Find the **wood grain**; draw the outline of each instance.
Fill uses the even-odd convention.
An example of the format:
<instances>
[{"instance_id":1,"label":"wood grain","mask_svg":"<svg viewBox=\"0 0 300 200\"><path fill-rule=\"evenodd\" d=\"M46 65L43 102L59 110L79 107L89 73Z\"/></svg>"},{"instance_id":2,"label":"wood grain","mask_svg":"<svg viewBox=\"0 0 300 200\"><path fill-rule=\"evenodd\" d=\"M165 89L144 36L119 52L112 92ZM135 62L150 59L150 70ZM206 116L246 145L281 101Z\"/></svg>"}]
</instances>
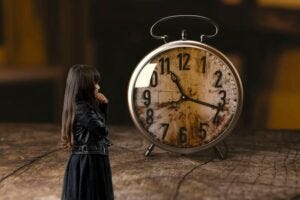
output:
<instances>
[{"instance_id":1,"label":"wood grain","mask_svg":"<svg viewBox=\"0 0 300 200\"><path fill-rule=\"evenodd\" d=\"M222 161L218 160L212 150L208 150L199 153L186 156L167 152L156 148L148 158L143 156L144 150L149 144L133 126L111 126L110 138L114 144L110 149L110 158L112 169L114 190L116 199L124 200L147 199L178 199L182 200L219 199L296 199L300 194L300 181L299 177L300 165L300 131L276 131L264 130L236 131L226 139L229 147L228 159ZM65 152L56 149L56 144L59 137L59 125L47 124L0 124L0 199L60 199L62 180L64 171L69 155Z\"/></svg>"}]
</instances>

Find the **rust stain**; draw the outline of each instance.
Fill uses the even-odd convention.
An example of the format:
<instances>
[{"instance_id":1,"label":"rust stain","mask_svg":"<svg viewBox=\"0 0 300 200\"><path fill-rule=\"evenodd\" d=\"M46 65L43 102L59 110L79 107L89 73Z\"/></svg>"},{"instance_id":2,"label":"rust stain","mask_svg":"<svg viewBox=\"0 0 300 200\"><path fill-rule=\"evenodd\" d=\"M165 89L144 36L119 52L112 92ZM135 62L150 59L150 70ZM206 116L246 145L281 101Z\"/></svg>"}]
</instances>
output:
<instances>
[{"instance_id":1,"label":"rust stain","mask_svg":"<svg viewBox=\"0 0 300 200\"><path fill-rule=\"evenodd\" d=\"M183 148L200 146L208 143L218 137L229 123L231 121L228 116L230 112L232 99L237 99L237 97L228 95L233 93L227 93L223 110L219 114L221 123L217 126L212 123L215 110L193 102L187 101L179 101L180 97L180 92L177 87L168 74L160 75L160 65L156 69L158 73L158 79L162 82L156 87L151 87L147 88L151 93L151 102L150 106L157 115L155 115L152 130L157 129L158 123L165 123L166 120L170 125L166 137L162 142L166 144ZM222 84L223 84L222 90L232 90L232 84L230 80L231 76L228 75L228 71L224 70L223 63L214 55L207 52L189 48L178 48L180 49L171 50L164 52L150 62L157 64L162 57L168 57L170 61L170 69L179 75L180 83L184 91L189 97L210 103L211 104L223 103L222 97L218 95L220 88L214 88L215 78L213 74L217 69L223 72ZM146 123L146 109L143 103L142 95L143 89L139 89L135 91L135 97L140 97L135 100L137 105L143 105L136 109L139 114L140 119L143 125L147 129L151 126ZM178 53L188 53L191 55L188 66L191 70L183 72L178 70ZM181 126L187 127L187 142L181 145L178 138L178 133ZM200 123L207 123L205 138L201 138L199 134ZM201 61L202 56L207 56L206 61L206 73L202 74L202 69L203 61ZM159 136L162 134L160 129ZM158 136L152 136L157 139Z\"/></svg>"}]
</instances>

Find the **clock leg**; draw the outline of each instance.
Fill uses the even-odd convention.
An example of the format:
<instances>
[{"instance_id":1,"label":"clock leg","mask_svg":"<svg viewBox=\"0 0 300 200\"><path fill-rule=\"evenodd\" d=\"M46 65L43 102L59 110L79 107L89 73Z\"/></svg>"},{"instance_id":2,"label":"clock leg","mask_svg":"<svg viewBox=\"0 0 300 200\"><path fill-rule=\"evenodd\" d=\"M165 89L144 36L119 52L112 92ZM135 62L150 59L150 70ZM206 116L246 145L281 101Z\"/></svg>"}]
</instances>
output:
<instances>
[{"instance_id":1,"label":"clock leg","mask_svg":"<svg viewBox=\"0 0 300 200\"><path fill-rule=\"evenodd\" d=\"M146 155L146 157L150 155L150 154L153 150L155 145L153 143L149 145L144 154L145 157Z\"/></svg>"},{"instance_id":2,"label":"clock leg","mask_svg":"<svg viewBox=\"0 0 300 200\"><path fill-rule=\"evenodd\" d=\"M213 147L214 150L217 156L220 160L223 160L227 158L228 151L228 147L226 143L225 142L225 141L222 142L223 144L222 148L221 145L217 145Z\"/></svg>"}]
</instances>

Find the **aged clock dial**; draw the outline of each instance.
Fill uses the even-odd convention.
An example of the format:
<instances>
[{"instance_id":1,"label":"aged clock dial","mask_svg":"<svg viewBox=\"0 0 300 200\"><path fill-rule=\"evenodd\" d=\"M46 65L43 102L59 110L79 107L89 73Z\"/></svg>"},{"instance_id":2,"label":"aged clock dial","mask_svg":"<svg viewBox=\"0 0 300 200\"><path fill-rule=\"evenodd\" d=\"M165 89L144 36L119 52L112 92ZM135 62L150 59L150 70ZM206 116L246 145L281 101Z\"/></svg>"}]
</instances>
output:
<instances>
[{"instance_id":1,"label":"aged clock dial","mask_svg":"<svg viewBox=\"0 0 300 200\"><path fill-rule=\"evenodd\" d=\"M199 42L184 41L176 45L171 45L167 48L158 50L140 62L140 68L132 78L131 83L132 88L130 95L131 109L135 122L147 137L156 144L163 148L180 152L192 152L210 147L218 141L222 139L232 128L240 112L242 100L242 92L240 79L235 69L228 59L218 51L207 45L195 45Z\"/></svg>"}]
</instances>

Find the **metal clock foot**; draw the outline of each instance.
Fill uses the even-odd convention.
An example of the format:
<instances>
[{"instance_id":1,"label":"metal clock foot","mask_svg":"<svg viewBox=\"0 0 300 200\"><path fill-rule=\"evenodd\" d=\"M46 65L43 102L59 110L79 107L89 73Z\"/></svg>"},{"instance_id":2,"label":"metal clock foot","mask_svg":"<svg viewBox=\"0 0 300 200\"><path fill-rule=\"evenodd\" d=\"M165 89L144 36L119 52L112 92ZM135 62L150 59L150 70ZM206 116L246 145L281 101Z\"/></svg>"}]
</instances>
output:
<instances>
[{"instance_id":1,"label":"metal clock foot","mask_svg":"<svg viewBox=\"0 0 300 200\"><path fill-rule=\"evenodd\" d=\"M150 155L150 154L153 150L155 145L153 143L149 145L144 154L145 157L146 155L146 157Z\"/></svg>"},{"instance_id":2,"label":"metal clock foot","mask_svg":"<svg viewBox=\"0 0 300 200\"><path fill-rule=\"evenodd\" d=\"M221 144L219 145L214 146L213 148L215 152L215 153L220 160L223 160L227 158L228 151L228 147L226 143L225 142L221 142L223 143L222 147Z\"/></svg>"}]
</instances>

